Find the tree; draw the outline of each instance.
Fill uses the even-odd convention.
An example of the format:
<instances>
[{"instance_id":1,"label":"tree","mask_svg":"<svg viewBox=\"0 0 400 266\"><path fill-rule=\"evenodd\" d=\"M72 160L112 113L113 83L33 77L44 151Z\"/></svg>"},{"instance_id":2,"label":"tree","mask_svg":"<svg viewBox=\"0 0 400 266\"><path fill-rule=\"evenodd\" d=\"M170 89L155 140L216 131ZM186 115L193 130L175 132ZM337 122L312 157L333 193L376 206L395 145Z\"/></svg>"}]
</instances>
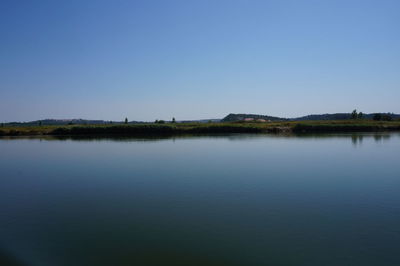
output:
<instances>
[{"instance_id":1,"label":"tree","mask_svg":"<svg viewBox=\"0 0 400 266\"><path fill-rule=\"evenodd\" d=\"M383 114L382 117L382 121L392 121L393 119L391 115L389 114Z\"/></svg>"},{"instance_id":2,"label":"tree","mask_svg":"<svg viewBox=\"0 0 400 266\"><path fill-rule=\"evenodd\" d=\"M362 111L361 113L360 111L358 114L358 119L362 119L363 115Z\"/></svg>"},{"instance_id":3,"label":"tree","mask_svg":"<svg viewBox=\"0 0 400 266\"><path fill-rule=\"evenodd\" d=\"M125 118L125 119L124 123L127 124L128 124L128 118Z\"/></svg>"},{"instance_id":4,"label":"tree","mask_svg":"<svg viewBox=\"0 0 400 266\"><path fill-rule=\"evenodd\" d=\"M354 112L351 113L351 119L356 119L357 117L357 110L356 109L352 111Z\"/></svg>"},{"instance_id":5,"label":"tree","mask_svg":"<svg viewBox=\"0 0 400 266\"><path fill-rule=\"evenodd\" d=\"M378 121L392 121L393 119L393 117L389 114L376 113L375 115L374 113L373 120Z\"/></svg>"},{"instance_id":6,"label":"tree","mask_svg":"<svg viewBox=\"0 0 400 266\"><path fill-rule=\"evenodd\" d=\"M174 116L172 119L172 123L175 123L176 121Z\"/></svg>"},{"instance_id":7,"label":"tree","mask_svg":"<svg viewBox=\"0 0 400 266\"><path fill-rule=\"evenodd\" d=\"M378 121L382 120L382 114L378 113L376 113L375 115L374 113L373 120Z\"/></svg>"},{"instance_id":8,"label":"tree","mask_svg":"<svg viewBox=\"0 0 400 266\"><path fill-rule=\"evenodd\" d=\"M39 121L39 126L42 126L42 121Z\"/></svg>"}]
</instances>

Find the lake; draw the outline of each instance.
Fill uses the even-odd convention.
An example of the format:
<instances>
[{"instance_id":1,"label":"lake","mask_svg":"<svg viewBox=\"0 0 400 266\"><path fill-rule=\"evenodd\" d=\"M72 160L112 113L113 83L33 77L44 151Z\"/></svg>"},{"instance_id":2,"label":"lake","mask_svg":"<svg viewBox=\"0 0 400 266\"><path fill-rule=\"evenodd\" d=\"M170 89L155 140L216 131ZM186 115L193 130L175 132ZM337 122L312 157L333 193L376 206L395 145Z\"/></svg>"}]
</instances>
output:
<instances>
[{"instance_id":1,"label":"lake","mask_svg":"<svg viewBox=\"0 0 400 266\"><path fill-rule=\"evenodd\" d=\"M106 139L6 138L0 139L0 264L37 266L140 265L300 265L308 266L343 265L400 265L400 133L357 134L292 136L263 135L198 136L160 139Z\"/></svg>"}]
</instances>

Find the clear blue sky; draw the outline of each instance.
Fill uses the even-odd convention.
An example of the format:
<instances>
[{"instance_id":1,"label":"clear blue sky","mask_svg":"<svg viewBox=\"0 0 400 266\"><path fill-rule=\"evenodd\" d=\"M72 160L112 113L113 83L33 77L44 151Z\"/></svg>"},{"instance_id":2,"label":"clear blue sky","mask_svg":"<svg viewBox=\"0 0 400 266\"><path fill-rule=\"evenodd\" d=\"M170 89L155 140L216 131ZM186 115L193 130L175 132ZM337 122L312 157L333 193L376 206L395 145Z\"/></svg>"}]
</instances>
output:
<instances>
[{"instance_id":1,"label":"clear blue sky","mask_svg":"<svg viewBox=\"0 0 400 266\"><path fill-rule=\"evenodd\" d=\"M216 0L178 1L100 1L96 0L56 1L31 1L1 0L0 5L0 121L25 121L48 118L76 118L120 120L126 117L132 120L221 118L229 113L253 113L292 117L313 113L350 112L355 108L364 112L400 112L400 1L376 0L326 0L304 1L299 0L251 1Z\"/></svg>"}]
</instances>

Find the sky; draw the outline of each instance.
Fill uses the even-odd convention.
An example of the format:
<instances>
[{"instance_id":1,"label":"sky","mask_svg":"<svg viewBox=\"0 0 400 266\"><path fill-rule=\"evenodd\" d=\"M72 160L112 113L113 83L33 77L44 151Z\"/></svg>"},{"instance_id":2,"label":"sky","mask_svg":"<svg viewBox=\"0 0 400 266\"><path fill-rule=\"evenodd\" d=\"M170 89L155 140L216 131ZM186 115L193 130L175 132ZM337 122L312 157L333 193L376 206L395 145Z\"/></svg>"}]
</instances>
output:
<instances>
[{"instance_id":1,"label":"sky","mask_svg":"<svg viewBox=\"0 0 400 266\"><path fill-rule=\"evenodd\" d=\"M63 119L73 118L94 119L152 121L156 119L170 120L174 116L177 120L221 118L230 113L250 113L289 117L296 117L309 114L361 111L365 113L382 112L400 113L400 0L272 0L181 0L106 1L96 0L42 1L1 0L0 5L0 122L27 121L50 118Z\"/></svg>"}]
</instances>

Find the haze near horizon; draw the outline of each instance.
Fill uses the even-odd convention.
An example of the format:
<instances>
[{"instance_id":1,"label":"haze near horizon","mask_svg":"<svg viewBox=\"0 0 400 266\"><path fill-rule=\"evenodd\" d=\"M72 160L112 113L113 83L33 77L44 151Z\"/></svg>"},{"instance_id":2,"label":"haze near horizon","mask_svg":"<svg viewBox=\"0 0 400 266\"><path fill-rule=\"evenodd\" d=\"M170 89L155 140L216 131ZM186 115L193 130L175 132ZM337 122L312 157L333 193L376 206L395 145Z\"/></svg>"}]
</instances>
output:
<instances>
[{"instance_id":1,"label":"haze near horizon","mask_svg":"<svg viewBox=\"0 0 400 266\"><path fill-rule=\"evenodd\" d=\"M129 119L150 121L174 117L178 120L221 118L230 113L247 113L264 114L282 117L297 117L309 114L347 112L356 109L366 113L381 112L400 113L398 101L400 97L400 68L399 1L288 1L99 1L89 0L64 2L48 1L2 1L0 5L0 122L26 121L50 118L73 118L115 120Z\"/></svg>"}]
</instances>

